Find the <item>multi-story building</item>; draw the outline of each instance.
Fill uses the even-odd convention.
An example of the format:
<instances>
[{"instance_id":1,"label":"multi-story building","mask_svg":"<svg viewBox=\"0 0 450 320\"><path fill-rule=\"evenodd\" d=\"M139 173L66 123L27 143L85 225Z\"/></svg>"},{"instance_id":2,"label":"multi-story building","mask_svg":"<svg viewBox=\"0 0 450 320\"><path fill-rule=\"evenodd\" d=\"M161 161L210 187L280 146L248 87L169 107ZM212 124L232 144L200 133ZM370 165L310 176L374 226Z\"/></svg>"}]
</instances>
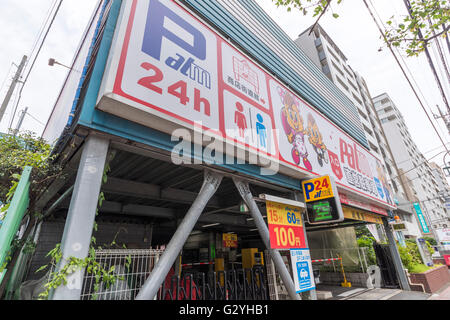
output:
<instances>
[{"instance_id":1,"label":"multi-story building","mask_svg":"<svg viewBox=\"0 0 450 320\"><path fill-rule=\"evenodd\" d=\"M441 219L437 221L432 221L433 227L440 228L448 228L450 220L450 186L448 183L446 176L444 172L440 166L433 162L430 165L432 169L432 173L437 183L439 191L440 189L439 195L445 203L446 212L446 216Z\"/></svg>"},{"instance_id":2,"label":"multi-story building","mask_svg":"<svg viewBox=\"0 0 450 320\"><path fill-rule=\"evenodd\" d=\"M412 205L409 201L408 192L406 191L394 160L382 126L374 105L365 79L348 64L348 60L344 54L320 25L317 25L310 35L310 27L300 35L295 42L335 85L353 102L357 109L368 143L370 152L380 160L392 191L393 191L392 199L398 207L397 215L401 217L403 224L404 222L408 229L403 232L405 236L411 236L415 237L420 236L420 231L412 216L413 214Z\"/></svg>"},{"instance_id":3,"label":"multi-story building","mask_svg":"<svg viewBox=\"0 0 450 320\"><path fill-rule=\"evenodd\" d=\"M392 160L391 155L372 101L370 92L364 78L352 69L348 63L348 59L322 27L318 23L310 35L310 28L299 35L295 42L323 72L353 103L356 107L368 142L370 152L381 161L382 166L389 181L388 182L397 197L407 198L401 185L389 178L392 176L397 176L395 165ZM393 202L395 195L391 195Z\"/></svg>"},{"instance_id":4,"label":"multi-story building","mask_svg":"<svg viewBox=\"0 0 450 320\"><path fill-rule=\"evenodd\" d=\"M386 135L390 137L388 141L389 145L394 157L394 160L402 175L409 181L412 193L409 198L415 203L418 211L419 219L421 219L420 211L423 212L428 228L430 232L426 232L426 228L422 228L423 233L431 233L432 222L443 219L447 214L444 201L439 195L441 191L435 176L433 175L432 168L421 152L418 149L412 138L402 115L391 99L388 94L385 93L373 98L376 109ZM422 219L419 223L424 224ZM420 205L420 208L416 205Z\"/></svg>"}]
</instances>

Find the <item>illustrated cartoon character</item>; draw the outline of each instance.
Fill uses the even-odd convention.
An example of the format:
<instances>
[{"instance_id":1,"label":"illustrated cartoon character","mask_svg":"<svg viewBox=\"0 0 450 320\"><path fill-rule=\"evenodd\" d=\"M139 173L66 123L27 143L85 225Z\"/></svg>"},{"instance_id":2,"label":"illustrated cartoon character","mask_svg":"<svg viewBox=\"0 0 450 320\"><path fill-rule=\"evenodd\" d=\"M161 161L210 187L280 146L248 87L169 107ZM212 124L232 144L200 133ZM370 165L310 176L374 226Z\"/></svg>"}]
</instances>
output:
<instances>
[{"instance_id":1,"label":"illustrated cartoon character","mask_svg":"<svg viewBox=\"0 0 450 320\"><path fill-rule=\"evenodd\" d=\"M313 170L312 166L308 158L308 152L305 143L305 131L303 119L300 114L299 106L296 103L293 96L287 92L282 91L280 87L279 94L282 99L284 106L281 112L282 124L289 143L293 145L292 153L292 157L295 163L298 165L303 161L304 167L309 171Z\"/></svg>"},{"instance_id":2,"label":"illustrated cartoon character","mask_svg":"<svg viewBox=\"0 0 450 320\"><path fill-rule=\"evenodd\" d=\"M319 164L322 168L324 161L327 165L328 163L327 148L323 141L323 137L319 130L318 126L312 114L308 114L308 122L307 133L309 137L309 142L313 147L317 155Z\"/></svg>"},{"instance_id":3,"label":"illustrated cartoon character","mask_svg":"<svg viewBox=\"0 0 450 320\"><path fill-rule=\"evenodd\" d=\"M393 202L391 196L391 192L390 187L388 184L385 174L379 161L377 161L377 172L379 180L380 181L384 192L386 196L386 200L389 204L393 204Z\"/></svg>"}]
</instances>

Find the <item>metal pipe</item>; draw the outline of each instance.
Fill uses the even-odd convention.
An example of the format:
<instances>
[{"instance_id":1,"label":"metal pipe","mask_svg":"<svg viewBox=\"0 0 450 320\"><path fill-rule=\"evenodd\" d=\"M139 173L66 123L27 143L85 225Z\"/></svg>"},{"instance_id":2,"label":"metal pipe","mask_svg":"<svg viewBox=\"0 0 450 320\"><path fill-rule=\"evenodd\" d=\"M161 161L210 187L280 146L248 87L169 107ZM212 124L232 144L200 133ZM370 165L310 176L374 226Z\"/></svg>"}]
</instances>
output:
<instances>
[{"instance_id":1,"label":"metal pipe","mask_svg":"<svg viewBox=\"0 0 450 320\"><path fill-rule=\"evenodd\" d=\"M59 205L72 193L74 189L74 185L73 185L59 198L55 201L53 205L49 208L45 214L44 213L43 219L49 216L52 212L56 210Z\"/></svg>"},{"instance_id":2,"label":"metal pipe","mask_svg":"<svg viewBox=\"0 0 450 320\"><path fill-rule=\"evenodd\" d=\"M179 226L176 232L169 243L159 261L137 296L135 300L152 300L157 295L158 291L183 247L186 241L196 224L201 214L209 201L216 192L223 178L222 175L209 171L205 171L204 183L199 193L197 198L192 205L190 209Z\"/></svg>"},{"instance_id":3,"label":"metal pipe","mask_svg":"<svg viewBox=\"0 0 450 320\"><path fill-rule=\"evenodd\" d=\"M268 250L273 261L290 296L294 300L301 300L299 295L296 292L294 283L289 272L284 263L280 253L276 250L270 248L270 238L269 231L266 224L256 203L250 190L248 183L237 179L233 178L233 180L241 196L246 203L250 210L252 216L258 229L258 231L265 245Z\"/></svg>"}]
</instances>

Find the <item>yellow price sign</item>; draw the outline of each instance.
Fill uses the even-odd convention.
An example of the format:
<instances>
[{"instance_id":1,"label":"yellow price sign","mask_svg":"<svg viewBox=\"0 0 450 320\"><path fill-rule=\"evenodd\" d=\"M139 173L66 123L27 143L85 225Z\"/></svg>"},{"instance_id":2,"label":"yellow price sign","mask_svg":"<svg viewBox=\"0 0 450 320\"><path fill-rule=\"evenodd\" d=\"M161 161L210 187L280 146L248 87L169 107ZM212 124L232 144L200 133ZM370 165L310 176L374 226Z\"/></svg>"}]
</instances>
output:
<instances>
[{"instance_id":1,"label":"yellow price sign","mask_svg":"<svg viewBox=\"0 0 450 320\"><path fill-rule=\"evenodd\" d=\"M305 201L308 202L316 201L330 198L334 198L333 185L329 176L325 176L306 181L302 183L304 195L305 195Z\"/></svg>"},{"instance_id":2,"label":"yellow price sign","mask_svg":"<svg viewBox=\"0 0 450 320\"><path fill-rule=\"evenodd\" d=\"M270 201L266 201L267 215L269 227L271 249L287 249L302 248L306 246L303 228L303 224L301 214L301 208L293 206Z\"/></svg>"},{"instance_id":3,"label":"yellow price sign","mask_svg":"<svg viewBox=\"0 0 450 320\"><path fill-rule=\"evenodd\" d=\"M268 223L271 224L290 226L296 226L303 227L300 208L284 204L268 201L266 203L268 218Z\"/></svg>"},{"instance_id":4,"label":"yellow price sign","mask_svg":"<svg viewBox=\"0 0 450 320\"><path fill-rule=\"evenodd\" d=\"M238 246L238 238L236 234L223 234L223 247L228 248L237 248Z\"/></svg>"}]
</instances>

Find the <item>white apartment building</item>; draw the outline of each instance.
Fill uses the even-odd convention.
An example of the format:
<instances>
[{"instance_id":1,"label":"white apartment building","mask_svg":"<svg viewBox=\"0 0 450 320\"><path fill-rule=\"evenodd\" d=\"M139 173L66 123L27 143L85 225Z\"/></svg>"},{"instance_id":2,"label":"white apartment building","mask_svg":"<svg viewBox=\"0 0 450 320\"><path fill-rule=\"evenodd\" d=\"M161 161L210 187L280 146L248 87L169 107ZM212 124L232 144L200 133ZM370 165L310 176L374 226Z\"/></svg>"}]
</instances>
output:
<instances>
[{"instance_id":1,"label":"white apartment building","mask_svg":"<svg viewBox=\"0 0 450 320\"><path fill-rule=\"evenodd\" d=\"M364 131L370 147L369 151L381 161L383 167L394 195L390 195L393 201L400 198L406 199L407 197L402 185L391 178L398 175L396 168L394 163L373 103L371 97L371 95L365 80L356 72L351 67L347 62L348 60L344 54L319 24L309 36L310 28L303 32L295 41L296 43L305 53L323 72L351 100L357 108L360 119L363 125Z\"/></svg>"},{"instance_id":2,"label":"white apartment building","mask_svg":"<svg viewBox=\"0 0 450 320\"><path fill-rule=\"evenodd\" d=\"M437 221L432 221L433 227L434 229L448 228L450 225L450 185L449 185L445 174L441 167L436 164L435 162L430 163L432 173L437 183L438 187L440 191L439 195L442 199L445 204L446 212L446 216L441 219Z\"/></svg>"},{"instance_id":3,"label":"white apartment building","mask_svg":"<svg viewBox=\"0 0 450 320\"><path fill-rule=\"evenodd\" d=\"M421 153L412 139L403 117L387 93L374 97L373 101L385 133L389 138L388 142L398 169L409 181L412 192L412 201L419 203L426 220L429 229L432 231L433 221L444 219L447 215L444 201L439 195L441 191L439 188L437 180L433 174L431 166Z\"/></svg>"}]
</instances>

